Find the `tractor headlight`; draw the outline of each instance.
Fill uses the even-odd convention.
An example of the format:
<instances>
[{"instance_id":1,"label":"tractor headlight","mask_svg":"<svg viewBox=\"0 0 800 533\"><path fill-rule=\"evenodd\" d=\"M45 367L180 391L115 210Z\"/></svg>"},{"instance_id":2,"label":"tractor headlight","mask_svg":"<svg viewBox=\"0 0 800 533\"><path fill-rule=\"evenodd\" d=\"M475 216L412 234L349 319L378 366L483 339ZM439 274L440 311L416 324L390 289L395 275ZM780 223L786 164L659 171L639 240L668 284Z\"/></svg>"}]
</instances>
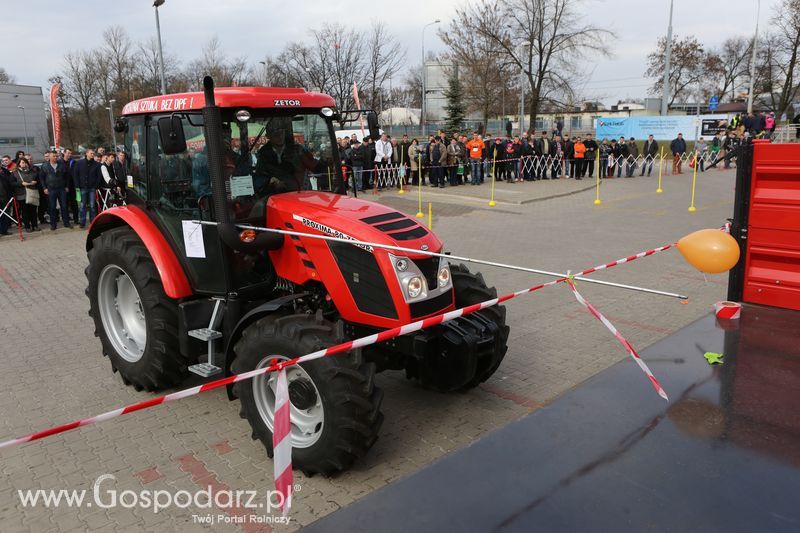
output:
<instances>
[{"instance_id":1,"label":"tractor headlight","mask_svg":"<svg viewBox=\"0 0 800 533\"><path fill-rule=\"evenodd\" d=\"M238 110L235 114L236 119L240 122L246 122L250 120L251 116L250 112L248 110L242 109L243 110Z\"/></svg>"},{"instance_id":2,"label":"tractor headlight","mask_svg":"<svg viewBox=\"0 0 800 533\"><path fill-rule=\"evenodd\" d=\"M448 266L445 266L439 270L437 278L438 278L438 287L442 288L446 287L450 282L450 271Z\"/></svg>"},{"instance_id":3,"label":"tractor headlight","mask_svg":"<svg viewBox=\"0 0 800 533\"><path fill-rule=\"evenodd\" d=\"M410 298L414 298L418 297L421 293L423 289L423 282L421 278L416 275L409 280L407 288L407 293Z\"/></svg>"},{"instance_id":4,"label":"tractor headlight","mask_svg":"<svg viewBox=\"0 0 800 533\"><path fill-rule=\"evenodd\" d=\"M322 115L326 117L330 117L334 115L334 110L328 107L324 107L320 110Z\"/></svg>"},{"instance_id":5,"label":"tractor headlight","mask_svg":"<svg viewBox=\"0 0 800 533\"><path fill-rule=\"evenodd\" d=\"M404 272L406 271L408 267L408 263L407 259L399 258L395 263L395 268L400 272Z\"/></svg>"}]
</instances>

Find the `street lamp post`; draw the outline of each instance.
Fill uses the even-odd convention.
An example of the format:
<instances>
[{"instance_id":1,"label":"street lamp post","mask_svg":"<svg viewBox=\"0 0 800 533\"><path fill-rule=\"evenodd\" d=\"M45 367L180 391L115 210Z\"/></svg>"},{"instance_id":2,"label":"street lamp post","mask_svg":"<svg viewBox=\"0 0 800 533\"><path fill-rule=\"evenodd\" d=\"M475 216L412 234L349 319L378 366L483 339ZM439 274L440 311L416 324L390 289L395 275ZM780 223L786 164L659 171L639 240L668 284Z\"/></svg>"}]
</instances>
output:
<instances>
[{"instance_id":1,"label":"street lamp post","mask_svg":"<svg viewBox=\"0 0 800 533\"><path fill-rule=\"evenodd\" d=\"M669 88L669 77L671 57L672 39L673 0L670 0L670 11L665 53L665 67L663 79L661 110L661 115L666 117L668 110Z\"/></svg>"},{"instance_id":2,"label":"street lamp post","mask_svg":"<svg viewBox=\"0 0 800 533\"><path fill-rule=\"evenodd\" d=\"M521 61L520 78L520 137L524 137L525 127L525 71L524 67ZM529 43L522 43L523 54L525 49L532 45Z\"/></svg>"},{"instance_id":3,"label":"street lamp post","mask_svg":"<svg viewBox=\"0 0 800 533\"><path fill-rule=\"evenodd\" d=\"M759 0L758 3L756 24L750 68L750 80L747 104L747 112L748 114L752 113L754 92L755 71L758 39L759 24L761 0Z\"/></svg>"},{"instance_id":4,"label":"street lamp post","mask_svg":"<svg viewBox=\"0 0 800 533\"><path fill-rule=\"evenodd\" d=\"M426 134L426 74L427 72L425 62L425 31L429 26L440 23L440 19L436 19L436 20L425 25L422 30L422 86L421 113L420 117L421 127L421 136L424 138Z\"/></svg>"},{"instance_id":5,"label":"street lamp post","mask_svg":"<svg viewBox=\"0 0 800 533\"><path fill-rule=\"evenodd\" d=\"M113 149L112 151L116 152L117 148L117 143L114 126L113 104L115 103L115 99L109 99L109 106L105 108L109 111L111 131L112 135Z\"/></svg>"},{"instance_id":6,"label":"street lamp post","mask_svg":"<svg viewBox=\"0 0 800 533\"><path fill-rule=\"evenodd\" d=\"M159 54L160 72L161 94L166 94L165 71L160 27L159 12L158 8L165 3L166 0L154 0L153 5L155 9L155 13L157 33L158 50Z\"/></svg>"},{"instance_id":7,"label":"street lamp post","mask_svg":"<svg viewBox=\"0 0 800 533\"><path fill-rule=\"evenodd\" d=\"M27 153L29 152L28 141L28 132L26 116L25 107L20 105L16 106L22 110L24 126L25 139L24 141L26 154Z\"/></svg>"},{"instance_id":8,"label":"street lamp post","mask_svg":"<svg viewBox=\"0 0 800 533\"><path fill-rule=\"evenodd\" d=\"M264 84L265 86L269 83L268 76L268 66L267 61L260 61L258 62L264 66Z\"/></svg>"}]
</instances>

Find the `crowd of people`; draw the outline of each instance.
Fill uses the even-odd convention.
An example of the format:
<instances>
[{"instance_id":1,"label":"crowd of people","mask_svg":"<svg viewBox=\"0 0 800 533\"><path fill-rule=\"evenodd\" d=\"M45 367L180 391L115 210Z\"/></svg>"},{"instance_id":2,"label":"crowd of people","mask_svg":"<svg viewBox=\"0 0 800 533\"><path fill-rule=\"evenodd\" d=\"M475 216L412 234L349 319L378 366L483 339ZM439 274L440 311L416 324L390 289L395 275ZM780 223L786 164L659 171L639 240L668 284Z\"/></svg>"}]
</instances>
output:
<instances>
[{"instance_id":1,"label":"crowd of people","mask_svg":"<svg viewBox=\"0 0 800 533\"><path fill-rule=\"evenodd\" d=\"M469 136L458 131L449 136L441 132L429 136L425 144L404 134L399 140L383 133L377 141L367 136L360 140L356 134L337 139L341 164L348 174L349 185L361 191L406 185L427 185L438 187L482 184L488 176L511 183L568 178L579 180L594 177L596 171L600 179L651 175L656 161L662 157L671 159L673 174L683 174L683 164L698 164L698 171L704 171L706 162L714 163L721 155L731 152L749 132L730 127L724 134L721 130L707 143L700 139L690 154L681 132L663 149L651 134L642 144L633 138L595 140L593 134L562 136L559 131L534 133L485 139L476 131ZM729 167L731 159L726 159L725 168Z\"/></svg>"},{"instance_id":2,"label":"crowd of people","mask_svg":"<svg viewBox=\"0 0 800 533\"><path fill-rule=\"evenodd\" d=\"M8 155L3 156L0 168L0 236L9 235L9 229L14 222L22 226L27 233L40 231L40 225L50 224L51 230L56 230L60 220L66 229L76 225L84 229L98 214L98 195L103 205L119 202L123 193L126 173L125 152L108 151L101 147L96 150L87 148L82 158L75 159L71 149L60 151L53 150L45 152L43 162L37 164L29 153L18 151L13 159Z\"/></svg>"}]
</instances>

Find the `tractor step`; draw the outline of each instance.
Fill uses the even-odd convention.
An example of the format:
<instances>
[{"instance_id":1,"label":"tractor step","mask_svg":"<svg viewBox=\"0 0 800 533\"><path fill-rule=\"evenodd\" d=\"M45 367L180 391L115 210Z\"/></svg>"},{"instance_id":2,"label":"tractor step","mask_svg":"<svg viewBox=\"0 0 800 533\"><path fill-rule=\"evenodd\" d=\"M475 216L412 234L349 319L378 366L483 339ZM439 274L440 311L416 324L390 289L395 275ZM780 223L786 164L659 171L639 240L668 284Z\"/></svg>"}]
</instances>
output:
<instances>
[{"instance_id":1,"label":"tractor step","mask_svg":"<svg viewBox=\"0 0 800 533\"><path fill-rule=\"evenodd\" d=\"M196 338L202 341L210 341L218 339L223 336L221 332L208 328L201 328L188 331L188 335L192 337Z\"/></svg>"},{"instance_id":2,"label":"tractor step","mask_svg":"<svg viewBox=\"0 0 800 533\"><path fill-rule=\"evenodd\" d=\"M199 363L188 367L188 370L193 373L203 377L209 377L218 374L222 372L221 368L209 363Z\"/></svg>"}]
</instances>

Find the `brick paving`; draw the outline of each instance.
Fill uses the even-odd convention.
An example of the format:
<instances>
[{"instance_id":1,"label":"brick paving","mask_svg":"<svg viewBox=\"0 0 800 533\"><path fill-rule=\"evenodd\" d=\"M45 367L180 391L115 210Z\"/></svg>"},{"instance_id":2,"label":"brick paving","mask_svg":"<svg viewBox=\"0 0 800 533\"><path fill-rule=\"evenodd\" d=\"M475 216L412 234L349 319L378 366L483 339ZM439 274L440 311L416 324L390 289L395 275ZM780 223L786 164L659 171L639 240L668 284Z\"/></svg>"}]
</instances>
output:
<instances>
[{"instance_id":1,"label":"brick paving","mask_svg":"<svg viewBox=\"0 0 800 533\"><path fill-rule=\"evenodd\" d=\"M238 403L228 401L223 390L213 392L0 452L0 531L168 530L207 531L211 527L197 522L197 517L264 515L262 510L174 507L155 513L150 509L117 507L23 507L17 489L87 489L90 493L99 475L112 474L101 486L101 501L108 490L195 492L201 488L268 491L272 483L272 463L259 443L251 440L249 425L238 417ZM385 421L377 445L352 469L334 478L306 477L296 471L297 492L289 526L274 525L274 530L293 530L351 502L526 414L627 356L603 327L581 309L565 287L552 287L508 303L510 329L509 352L498 372L482 386L466 394L444 395L421 389L396 372L381 373L377 381L385 390ZM594 191L576 192L585 185L571 182L546 184L570 195L544 201L539 191L513 193L540 202L502 201L490 209L484 199L456 198L456 191L423 191L423 201L433 203L433 228L451 252L553 270L580 269L673 241L696 229L721 226L732 211L734 173L710 171L698 178L697 213L688 213L691 175L670 176L663 181L664 194L656 194L655 178L615 179L602 183L602 205L593 206ZM0 440L152 397L124 386L102 354L86 309L84 232L63 229L32 235L22 244L14 237L0 237L0 359L5 367L0 377ZM583 294L608 315L635 346L642 348L709 312L710 304L726 296L726 276L704 276L689 268L677 252L672 251L603 272L596 277L689 294L688 305L670 299L579 283ZM487 280L502 292L535 284L543 279L522 273L481 267ZM418 210L416 198L387 191L373 198L413 215ZM631 400L654 393L644 378L630 383ZM215 531L258 531L257 524L214 524ZM649 363L656 376L664 369L657 360ZM532 190L543 183L508 185Z\"/></svg>"}]
</instances>

